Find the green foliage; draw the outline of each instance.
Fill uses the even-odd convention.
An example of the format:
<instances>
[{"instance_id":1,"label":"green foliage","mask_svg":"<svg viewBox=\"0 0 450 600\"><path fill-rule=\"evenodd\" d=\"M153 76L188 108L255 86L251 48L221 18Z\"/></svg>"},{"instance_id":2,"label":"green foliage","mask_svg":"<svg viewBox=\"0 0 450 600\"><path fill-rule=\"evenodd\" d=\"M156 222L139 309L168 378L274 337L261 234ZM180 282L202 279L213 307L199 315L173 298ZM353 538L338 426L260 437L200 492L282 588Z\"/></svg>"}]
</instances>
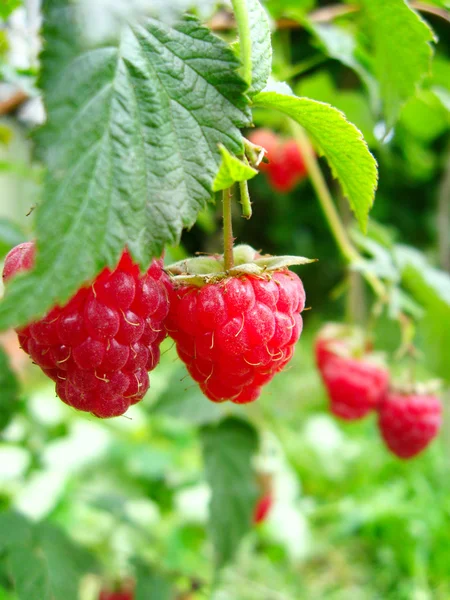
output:
<instances>
[{"instance_id":1,"label":"green foliage","mask_svg":"<svg viewBox=\"0 0 450 600\"><path fill-rule=\"evenodd\" d=\"M10 366L8 358L4 350L0 348L0 432L8 425L12 417L17 411L19 407L19 385L15 375Z\"/></svg>"},{"instance_id":2,"label":"green foliage","mask_svg":"<svg viewBox=\"0 0 450 600\"><path fill-rule=\"evenodd\" d=\"M258 437L254 428L247 422L234 418L227 418L218 424L204 427L201 431L201 437L207 480L213 492L210 507L210 531L215 553L217 567L220 568L232 560L242 539L250 529L252 522L252 516L257 496L257 492L251 460L257 449Z\"/></svg>"},{"instance_id":3,"label":"green foliage","mask_svg":"<svg viewBox=\"0 0 450 600\"><path fill-rule=\"evenodd\" d=\"M338 179L344 194L347 198L362 230L366 230L368 214L373 203L377 180L377 170L376 161L369 151L360 131L352 124L347 121L342 113L329 105L306 98L299 98L274 92L262 92L254 98L255 105L280 111L293 119L301 125L327 160L334 176Z\"/></svg>"},{"instance_id":4,"label":"green foliage","mask_svg":"<svg viewBox=\"0 0 450 600\"><path fill-rule=\"evenodd\" d=\"M148 600L152 598L160 600L171 600L173 597L173 591L170 583L166 578L159 574L155 573L153 569L141 561L136 561L136 587L134 595L135 600Z\"/></svg>"},{"instance_id":5,"label":"green foliage","mask_svg":"<svg viewBox=\"0 0 450 600\"><path fill-rule=\"evenodd\" d=\"M396 257L400 266L404 283L414 296L425 308L424 318L419 322L419 332L424 350L424 360L431 370L446 381L450 381L448 350L450 346L450 275L431 266L422 254L413 248L399 246L396 250Z\"/></svg>"},{"instance_id":6,"label":"green foliage","mask_svg":"<svg viewBox=\"0 0 450 600\"><path fill-rule=\"evenodd\" d=\"M48 167L43 203L37 211L38 258L35 271L14 281L0 309L0 328L21 324L43 314L53 303L66 301L80 285L93 277L104 265L115 265L126 244L143 268L168 244L178 241L182 227L192 225L199 211L211 196L212 184L220 163L219 143L235 154L243 154L242 138L238 128L250 122L244 95L245 85L235 72L239 64L230 49L193 18L187 18L172 29L156 21L148 20L145 25L124 29L118 48L109 46L85 51L81 48L59 53L54 50L65 45L67 35L75 37L74 27L63 4L64 13L48 4L44 32L48 48L42 56L43 72L41 84L46 94L48 123L38 138L41 153ZM77 256L77 268L73 269L73 256Z\"/></svg>"},{"instance_id":7,"label":"green foliage","mask_svg":"<svg viewBox=\"0 0 450 600\"><path fill-rule=\"evenodd\" d=\"M0 515L0 554L6 555L6 568L15 588L19 600L79 600L79 587L81 576L87 573L96 572L96 562L93 556L73 543L56 527L48 523L33 524L17 513L5 512Z\"/></svg>"},{"instance_id":8,"label":"green foliage","mask_svg":"<svg viewBox=\"0 0 450 600\"><path fill-rule=\"evenodd\" d=\"M380 84L380 88L387 128L391 128L397 120L403 105L415 92L418 85L430 71L432 52L430 42L434 40L434 34L427 24L408 5L404 0L361 0L367 22L369 37L374 56L374 71Z\"/></svg>"},{"instance_id":9,"label":"green foliage","mask_svg":"<svg viewBox=\"0 0 450 600\"><path fill-rule=\"evenodd\" d=\"M369 94L373 111L378 112L379 102L379 93L377 80L375 78L366 67L361 56L361 49L358 45L355 34L349 29L333 24L325 24L310 22L308 24L309 28L317 38L321 46L328 55L332 58L338 60L343 64L354 70L363 82Z\"/></svg>"},{"instance_id":10,"label":"green foliage","mask_svg":"<svg viewBox=\"0 0 450 600\"><path fill-rule=\"evenodd\" d=\"M22 0L2 0L1 4L0 5L0 19L6 20L14 10L20 6L21 6L22 2Z\"/></svg>"}]
</instances>

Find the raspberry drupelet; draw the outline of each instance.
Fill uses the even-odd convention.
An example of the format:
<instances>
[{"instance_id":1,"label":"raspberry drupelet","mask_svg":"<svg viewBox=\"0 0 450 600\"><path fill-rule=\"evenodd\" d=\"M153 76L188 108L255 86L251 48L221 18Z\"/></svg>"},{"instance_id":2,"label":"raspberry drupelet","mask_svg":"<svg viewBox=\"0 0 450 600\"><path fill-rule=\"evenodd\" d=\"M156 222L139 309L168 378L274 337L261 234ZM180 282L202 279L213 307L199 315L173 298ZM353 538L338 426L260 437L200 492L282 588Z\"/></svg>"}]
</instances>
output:
<instances>
[{"instance_id":1,"label":"raspberry drupelet","mask_svg":"<svg viewBox=\"0 0 450 600\"><path fill-rule=\"evenodd\" d=\"M105 268L90 285L82 288L63 307L56 306L43 318L17 330L21 347L32 359L56 384L56 394L67 404L79 410L89 412L100 418L119 416L143 398L149 387L148 371L153 370L160 360L159 345L166 335L164 323L168 310L167 278L162 269L162 260L154 260L146 273L142 274L126 249L116 268L112 270ZM34 263L35 247L33 241L16 246L6 257L3 274L5 282L18 272L31 269Z\"/></svg>"}]
</instances>

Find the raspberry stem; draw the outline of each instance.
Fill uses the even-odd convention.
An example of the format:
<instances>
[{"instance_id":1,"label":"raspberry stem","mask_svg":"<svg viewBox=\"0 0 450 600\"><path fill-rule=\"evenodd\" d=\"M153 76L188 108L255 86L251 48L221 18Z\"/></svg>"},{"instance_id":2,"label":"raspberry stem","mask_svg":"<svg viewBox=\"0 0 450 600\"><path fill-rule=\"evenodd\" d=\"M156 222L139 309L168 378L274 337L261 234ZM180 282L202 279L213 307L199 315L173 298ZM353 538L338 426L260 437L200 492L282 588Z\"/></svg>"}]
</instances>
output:
<instances>
[{"instance_id":1,"label":"raspberry stem","mask_svg":"<svg viewBox=\"0 0 450 600\"><path fill-rule=\"evenodd\" d=\"M223 190L222 196L223 210L223 236L224 258L224 264L225 270L229 270L233 268L234 264L233 247L234 238L233 240L232 221L231 198L232 197L231 188Z\"/></svg>"},{"instance_id":2,"label":"raspberry stem","mask_svg":"<svg viewBox=\"0 0 450 600\"><path fill-rule=\"evenodd\" d=\"M298 144L307 166L309 177L329 226L334 236L336 242L345 260L351 265L355 264L362 261L362 257L353 245L348 236L345 228L341 221L339 214L336 208L310 142L307 136L301 127L295 122L291 120L291 126L294 137ZM363 275L375 293L383 302L387 302L387 292L384 284L377 276L372 273L367 271L363 271Z\"/></svg>"},{"instance_id":3,"label":"raspberry stem","mask_svg":"<svg viewBox=\"0 0 450 600\"><path fill-rule=\"evenodd\" d=\"M248 188L248 181L239 182L240 198L240 202L242 209L242 216L247 220L251 218L252 214L252 210L251 201ZM244 161L247 165L249 164L247 159L244 154Z\"/></svg>"}]
</instances>

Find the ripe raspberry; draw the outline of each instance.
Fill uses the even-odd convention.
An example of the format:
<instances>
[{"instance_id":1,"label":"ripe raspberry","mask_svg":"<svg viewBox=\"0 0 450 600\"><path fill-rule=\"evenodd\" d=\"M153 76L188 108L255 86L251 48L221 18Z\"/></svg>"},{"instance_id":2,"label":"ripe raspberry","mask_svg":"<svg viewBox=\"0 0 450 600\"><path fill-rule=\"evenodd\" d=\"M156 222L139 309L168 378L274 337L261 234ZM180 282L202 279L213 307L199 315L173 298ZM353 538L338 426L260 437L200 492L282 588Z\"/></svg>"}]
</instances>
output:
<instances>
[{"instance_id":1,"label":"ripe raspberry","mask_svg":"<svg viewBox=\"0 0 450 600\"><path fill-rule=\"evenodd\" d=\"M105 418L121 415L132 405L141 400L149 388L149 379L147 371L154 369L159 360L159 345L166 335L164 321L168 311L168 296L165 285L167 277L162 270L162 260L154 260L147 273L142 275L128 252L124 251L116 270L104 269L90 286L81 288L65 306L53 308L45 317L17 331L20 345L55 383L58 396L67 404L77 409L93 413L96 417ZM13 248L6 258L3 274L5 281L19 271L29 269L33 266L35 251L34 243L28 242Z\"/></svg>"},{"instance_id":2,"label":"ripe raspberry","mask_svg":"<svg viewBox=\"0 0 450 600\"><path fill-rule=\"evenodd\" d=\"M378 406L387 392L389 381L389 372L375 361L373 355L365 354L365 345L359 347L355 357L351 354L356 351L355 338L348 336L348 328L336 325L327 325L318 336L315 349L317 365L329 395L331 412L344 420L354 420L361 419ZM360 344L363 338L357 334L356 343Z\"/></svg>"},{"instance_id":3,"label":"ripe raspberry","mask_svg":"<svg viewBox=\"0 0 450 600\"><path fill-rule=\"evenodd\" d=\"M387 446L394 454L403 459L411 458L425 449L438 433L442 422L442 407L439 398L432 394L390 391L380 405L378 422L380 431Z\"/></svg>"},{"instance_id":4,"label":"ripe raspberry","mask_svg":"<svg viewBox=\"0 0 450 600\"><path fill-rule=\"evenodd\" d=\"M175 340L179 356L186 364L189 372L207 397L214 402L229 400L238 404L252 402L260 396L262 386L269 382L291 359L302 330L302 319L299 313L304 309L305 294L302 282L296 274L286 269L265 271L260 275L225 276L214 283L208 283L200 287L193 285L181 285L174 288L170 300L171 305L167 325L169 335Z\"/></svg>"},{"instance_id":5,"label":"ripe raspberry","mask_svg":"<svg viewBox=\"0 0 450 600\"><path fill-rule=\"evenodd\" d=\"M267 173L271 186L275 189L281 192L289 192L307 175L306 167L298 145L295 140L288 140L284 142L275 134L271 131L266 129L260 129L254 131L249 137L251 142L266 149L266 154L269 164L263 162L259 166L260 170Z\"/></svg>"},{"instance_id":6,"label":"ripe raspberry","mask_svg":"<svg viewBox=\"0 0 450 600\"><path fill-rule=\"evenodd\" d=\"M264 521L267 517L273 504L273 499L270 494L266 494L260 498L257 503L254 511L253 520L255 524L259 524Z\"/></svg>"},{"instance_id":7,"label":"ripe raspberry","mask_svg":"<svg viewBox=\"0 0 450 600\"><path fill-rule=\"evenodd\" d=\"M134 600L134 593L130 590L112 591L105 589L100 592L99 600Z\"/></svg>"}]
</instances>

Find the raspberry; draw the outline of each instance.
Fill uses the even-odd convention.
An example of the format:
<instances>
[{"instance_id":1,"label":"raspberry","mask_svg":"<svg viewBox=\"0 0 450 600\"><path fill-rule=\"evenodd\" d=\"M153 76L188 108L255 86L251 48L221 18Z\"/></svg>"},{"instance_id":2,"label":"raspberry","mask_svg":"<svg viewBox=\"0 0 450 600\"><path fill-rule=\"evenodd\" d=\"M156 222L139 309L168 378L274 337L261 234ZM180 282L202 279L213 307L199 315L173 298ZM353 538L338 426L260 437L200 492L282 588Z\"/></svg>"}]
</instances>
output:
<instances>
[{"instance_id":1,"label":"raspberry","mask_svg":"<svg viewBox=\"0 0 450 600\"><path fill-rule=\"evenodd\" d=\"M439 398L432 394L390 391L379 406L379 418L378 422L380 431L387 446L397 457L404 459L411 458L423 451L435 437L439 431L442 421L442 407Z\"/></svg>"},{"instance_id":2,"label":"raspberry","mask_svg":"<svg viewBox=\"0 0 450 600\"><path fill-rule=\"evenodd\" d=\"M259 166L260 171L267 173L271 186L275 189L281 192L289 192L305 177L307 172L305 164L297 142L291 139L284 142L275 134L271 131L266 129L260 129L254 131L249 137L250 141L254 144L265 148L268 164L262 162Z\"/></svg>"},{"instance_id":3,"label":"raspberry","mask_svg":"<svg viewBox=\"0 0 450 600\"><path fill-rule=\"evenodd\" d=\"M216 282L199 286L182 284L174 287L170 300L170 310L167 325L168 332L175 341L180 358L186 363L189 373L209 399L215 402L229 400L238 404L252 402L260 396L262 386L269 382L291 359L302 330L302 318L300 314L305 304L305 294L302 282L296 274L286 268L256 275L225 276Z\"/></svg>"},{"instance_id":4,"label":"raspberry","mask_svg":"<svg viewBox=\"0 0 450 600\"><path fill-rule=\"evenodd\" d=\"M100 592L99 600L133 600L134 596L133 592L129 590L116 591L112 591L105 589Z\"/></svg>"},{"instance_id":5,"label":"raspberry","mask_svg":"<svg viewBox=\"0 0 450 600\"><path fill-rule=\"evenodd\" d=\"M269 494L265 494L259 499L256 505L253 517L254 524L259 524L264 521L265 521L272 507L273 503L273 497Z\"/></svg>"},{"instance_id":6,"label":"raspberry","mask_svg":"<svg viewBox=\"0 0 450 600\"><path fill-rule=\"evenodd\" d=\"M168 311L167 277L162 270L162 260L154 260L147 274L141 275L138 265L134 263L129 253L125 250L115 270L105 268L90 286L81 288L65 306L53 308L45 317L17 331L21 347L33 360L56 384L57 395L67 404L77 409L92 413L101 419L120 415L143 398L149 387L148 372L155 367L159 359L159 345L166 335L164 322ZM33 242L28 242L13 248L6 258L3 274L5 282L17 272L33 268L35 249Z\"/></svg>"},{"instance_id":7,"label":"raspberry","mask_svg":"<svg viewBox=\"0 0 450 600\"><path fill-rule=\"evenodd\" d=\"M365 345L359 349L360 356L351 356L355 349L355 338L347 337L348 329L344 326L327 325L317 338L315 349L317 365L330 400L330 408L332 413L345 420L354 420L361 419L377 407L387 392L389 381L389 372L374 360L374 356L365 353ZM359 346L362 339L358 334L356 340Z\"/></svg>"}]
</instances>

